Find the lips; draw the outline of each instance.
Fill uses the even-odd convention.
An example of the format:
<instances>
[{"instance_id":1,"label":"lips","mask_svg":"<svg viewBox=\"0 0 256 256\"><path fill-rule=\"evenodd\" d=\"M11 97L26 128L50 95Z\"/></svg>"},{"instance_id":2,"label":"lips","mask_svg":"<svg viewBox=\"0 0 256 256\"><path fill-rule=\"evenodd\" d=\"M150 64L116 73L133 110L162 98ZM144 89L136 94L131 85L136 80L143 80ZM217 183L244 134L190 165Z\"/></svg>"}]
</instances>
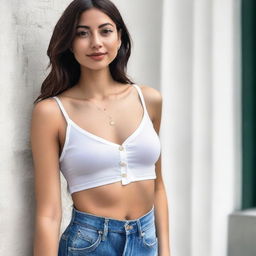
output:
<instances>
[{"instance_id":1,"label":"lips","mask_svg":"<svg viewBox=\"0 0 256 256\"><path fill-rule=\"evenodd\" d=\"M89 56L99 56L107 54L105 53L95 53L88 55Z\"/></svg>"},{"instance_id":2,"label":"lips","mask_svg":"<svg viewBox=\"0 0 256 256\"><path fill-rule=\"evenodd\" d=\"M106 54L102 54L101 52L101 55L94 55L88 56L95 61L100 61L104 59Z\"/></svg>"}]
</instances>

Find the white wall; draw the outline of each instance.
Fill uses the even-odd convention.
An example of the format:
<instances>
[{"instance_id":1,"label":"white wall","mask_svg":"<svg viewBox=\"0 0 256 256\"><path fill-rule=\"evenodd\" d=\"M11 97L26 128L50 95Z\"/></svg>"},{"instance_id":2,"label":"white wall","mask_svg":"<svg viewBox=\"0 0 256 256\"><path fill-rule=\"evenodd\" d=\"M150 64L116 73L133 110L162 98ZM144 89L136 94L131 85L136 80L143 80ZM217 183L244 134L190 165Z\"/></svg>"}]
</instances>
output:
<instances>
[{"instance_id":1,"label":"white wall","mask_svg":"<svg viewBox=\"0 0 256 256\"><path fill-rule=\"evenodd\" d=\"M31 152L29 141L29 134L32 105L33 100L38 96L41 84L47 73L46 68L48 61L46 54L49 41L54 25L64 9L71 1L64 0L34 1L30 0L24 1L13 0L2 2L0 10L1 33L0 42L0 68L1 72L0 87L0 94L1 98L0 105L0 154L0 185L1 189L0 196L0 255L17 256L25 256L32 255L32 249L34 214L34 199L33 172ZM160 57L161 35L161 1L137 1L133 0L127 1L115 1L123 15L134 42L131 59L128 68L128 73L139 83L147 84L158 89L160 85ZM63 230L69 221L71 201L67 194L65 181L62 176L63 200L63 221L61 229Z\"/></svg>"}]
</instances>

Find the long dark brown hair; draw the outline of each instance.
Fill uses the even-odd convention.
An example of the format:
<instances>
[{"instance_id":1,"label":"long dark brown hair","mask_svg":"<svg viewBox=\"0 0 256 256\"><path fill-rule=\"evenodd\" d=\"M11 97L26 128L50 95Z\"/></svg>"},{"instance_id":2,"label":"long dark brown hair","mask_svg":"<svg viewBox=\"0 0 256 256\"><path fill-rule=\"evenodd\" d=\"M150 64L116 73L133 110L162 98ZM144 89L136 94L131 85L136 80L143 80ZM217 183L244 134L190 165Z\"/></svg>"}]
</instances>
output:
<instances>
[{"instance_id":1,"label":"long dark brown hair","mask_svg":"<svg viewBox=\"0 0 256 256\"><path fill-rule=\"evenodd\" d=\"M127 28L116 6L109 0L73 0L65 10L55 26L48 48L47 53L50 60L47 69L51 67L50 72L42 84L41 89L41 93L34 102L35 103L40 100L57 95L65 90L74 86L78 81L80 77L80 65L75 58L73 54L70 50L71 45L76 33L76 27L78 24L80 16L83 12L92 8L96 8L102 11L112 19L116 25L117 31L121 31L121 38L122 44L115 59L109 64L110 72L114 80L124 84L133 84L126 74L127 63L129 59L131 51L131 39Z\"/></svg>"}]
</instances>

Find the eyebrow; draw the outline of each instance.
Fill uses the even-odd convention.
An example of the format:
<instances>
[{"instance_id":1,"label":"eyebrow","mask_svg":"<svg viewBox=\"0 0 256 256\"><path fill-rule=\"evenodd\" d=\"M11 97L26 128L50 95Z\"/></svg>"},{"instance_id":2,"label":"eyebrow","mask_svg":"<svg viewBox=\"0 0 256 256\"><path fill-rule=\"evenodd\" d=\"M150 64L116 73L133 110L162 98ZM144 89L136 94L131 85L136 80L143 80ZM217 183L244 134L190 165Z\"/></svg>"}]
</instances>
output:
<instances>
[{"instance_id":1,"label":"eyebrow","mask_svg":"<svg viewBox=\"0 0 256 256\"><path fill-rule=\"evenodd\" d=\"M90 29L90 27L85 25L77 25L76 29L77 28L83 28ZM107 25L110 25L114 27L111 23L105 23L98 26L98 28L100 28Z\"/></svg>"}]
</instances>

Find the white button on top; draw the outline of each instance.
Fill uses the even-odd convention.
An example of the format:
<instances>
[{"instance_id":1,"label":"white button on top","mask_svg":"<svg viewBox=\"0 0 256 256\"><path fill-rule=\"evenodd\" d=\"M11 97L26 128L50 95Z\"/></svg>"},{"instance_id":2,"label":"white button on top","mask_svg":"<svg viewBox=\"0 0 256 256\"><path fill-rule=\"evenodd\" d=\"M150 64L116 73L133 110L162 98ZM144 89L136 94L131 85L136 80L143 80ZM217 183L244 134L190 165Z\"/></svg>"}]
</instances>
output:
<instances>
[{"instance_id":1,"label":"white button on top","mask_svg":"<svg viewBox=\"0 0 256 256\"><path fill-rule=\"evenodd\" d=\"M121 144L119 147L120 152L121 151L125 150L124 149L124 148Z\"/></svg>"},{"instance_id":2,"label":"white button on top","mask_svg":"<svg viewBox=\"0 0 256 256\"><path fill-rule=\"evenodd\" d=\"M119 162L120 166L126 166L126 163L121 161L120 160L120 164Z\"/></svg>"}]
</instances>

